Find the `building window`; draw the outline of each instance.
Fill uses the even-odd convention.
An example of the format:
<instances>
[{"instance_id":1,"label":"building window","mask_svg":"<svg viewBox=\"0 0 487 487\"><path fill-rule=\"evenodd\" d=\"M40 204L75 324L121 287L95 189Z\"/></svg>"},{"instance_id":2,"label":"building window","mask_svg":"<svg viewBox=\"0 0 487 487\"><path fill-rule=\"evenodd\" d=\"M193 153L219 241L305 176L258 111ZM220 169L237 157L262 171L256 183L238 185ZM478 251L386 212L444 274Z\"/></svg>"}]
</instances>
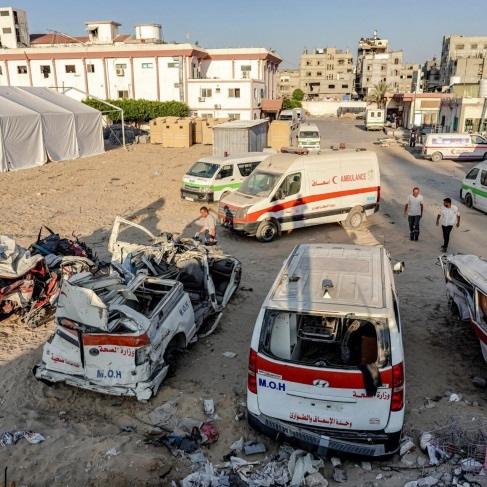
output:
<instances>
[{"instance_id":1,"label":"building window","mask_svg":"<svg viewBox=\"0 0 487 487\"><path fill-rule=\"evenodd\" d=\"M68 73L76 73L76 69L75 65L65 65L65 72Z\"/></svg>"},{"instance_id":2,"label":"building window","mask_svg":"<svg viewBox=\"0 0 487 487\"><path fill-rule=\"evenodd\" d=\"M457 44L456 47L457 50L462 50L464 49L464 45L462 44Z\"/></svg>"},{"instance_id":3,"label":"building window","mask_svg":"<svg viewBox=\"0 0 487 487\"><path fill-rule=\"evenodd\" d=\"M179 63L177 62L170 62L172 63L168 63L168 68L179 68Z\"/></svg>"},{"instance_id":4,"label":"building window","mask_svg":"<svg viewBox=\"0 0 487 487\"><path fill-rule=\"evenodd\" d=\"M372 70L372 66L371 65L367 65L367 71L371 71Z\"/></svg>"},{"instance_id":5,"label":"building window","mask_svg":"<svg viewBox=\"0 0 487 487\"><path fill-rule=\"evenodd\" d=\"M240 114L236 114L228 113L228 117L232 120L240 120Z\"/></svg>"},{"instance_id":6,"label":"building window","mask_svg":"<svg viewBox=\"0 0 487 487\"><path fill-rule=\"evenodd\" d=\"M327 74L326 77L327 80L333 80L333 74Z\"/></svg>"},{"instance_id":7,"label":"building window","mask_svg":"<svg viewBox=\"0 0 487 487\"><path fill-rule=\"evenodd\" d=\"M471 49L477 49L477 44L472 44L471 47Z\"/></svg>"},{"instance_id":8,"label":"building window","mask_svg":"<svg viewBox=\"0 0 487 487\"><path fill-rule=\"evenodd\" d=\"M334 84L332 85L328 85L328 88L331 89L335 89L335 85Z\"/></svg>"},{"instance_id":9,"label":"building window","mask_svg":"<svg viewBox=\"0 0 487 487\"><path fill-rule=\"evenodd\" d=\"M242 72L247 71L245 72L250 71L251 71L251 65L241 65L241 70Z\"/></svg>"},{"instance_id":10,"label":"building window","mask_svg":"<svg viewBox=\"0 0 487 487\"><path fill-rule=\"evenodd\" d=\"M384 65L382 65L381 68L382 71L386 70L386 66Z\"/></svg>"},{"instance_id":11,"label":"building window","mask_svg":"<svg viewBox=\"0 0 487 487\"><path fill-rule=\"evenodd\" d=\"M327 64L327 65L326 69L328 70L332 70L334 69L334 65L332 64Z\"/></svg>"},{"instance_id":12,"label":"building window","mask_svg":"<svg viewBox=\"0 0 487 487\"><path fill-rule=\"evenodd\" d=\"M306 61L306 66L310 66L312 64L311 61Z\"/></svg>"},{"instance_id":13,"label":"building window","mask_svg":"<svg viewBox=\"0 0 487 487\"><path fill-rule=\"evenodd\" d=\"M342 86L343 89L348 89L349 87L349 85L347 84L345 84L343 85Z\"/></svg>"},{"instance_id":14,"label":"building window","mask_svg":"<svg viewBox=\"0 0 487 487\"><path fill-rule=\"evenodd\" d=\"M153 67L153 63L142 63L142 69L152 69Z\"/></svg>"},{"instance_id":15,"label":"building window","mask_svg":"<svg viewBox=\"0 0 487 487\"><path fill-rule=\"evenodd\" d=\"M394 64L397 65L399 64L399 58L395 58L394 60Z\"/></svg>"},{"instance_id":16,"label":"building window","mask_svg":"<svg viewBox=\"0 0 487 487\"><path fill-rule=\"evenodd\" d=\"M202 88L200 90L200 95L201 97L210 98L212 97L212 89Z\"/></svg>"},{"instance_id":17,"label":"building window","mask_svg":"<svg viewBox=\"0 0 487 487\"><path fill-rule=\"evenodd\" d=\"M323 62L321 61L317 61L316 65L317 63L317 66L319 66L323 65Z\"/></svg>"},{"instance_id":18,"label":"building window","mask_svg":"<svg viewBox=\"0 0 487 487\"><path fill-rule=\"evenodd\" d=\"M306 76L309 77L311 76L311 72L306 72Z\"/></svg>"},{"instance_id":19,"label":"building window","mask_svg":"<svg viewBox=\"0 0 487 487\"><path fill-rule=\"evenodd\" d=\"M229 89L228 90L228 97L233 98L240 98L240 89L238 88L231 88Z\"/></svg>"},{"instance_id":20,"label":"building window","mask_svg":"<svg viewBox=\"0 0 487 487\"><path fill-rule=\"evenodd\" d=\"M5 34L10 34L12 33L12 29L10 28L4 28L2 30L4 35Z\"/></svg>"},{"instance_id":21,"label":"building window","mask_svg":"<svg viewBox=\"0 0 487 487\"><path fill-rule=\"evenodd\" d=\"M43 74L44 78L48 78L50 74L51 70L51 67L48 65L41 65L40 68L41 74Z\"/></svg>"},{"instance_id":22,"label":"building window","mask_svg":"<svg viewBox=\"0 0 487 487\"><path fill-rule=\"evenodd\" d=\"M93 73L95 72L95 68L94 64L87 64L86 69L87 67L87 72L89 73Z\"/></svg>"},{"instance_id":23,"label":"building window","mask_svg":"<svg viewBox=\"0 0 487 487\"><path fill-rule=\"evenodd\" d=\"M129 93L128 90L119 90L118 93L118 98L120 99L124 98L128 98L129 97Z\"/></svg>"},{"instance_id":24,"label":"building window","mask_svg":"<svg viewBox=\"0 0 487 487\"><path fill-rule=\"evenodd\" d=\"M322 76L322 72L317 72L316 75L318 76Z\"/></svg>"},{"instance_id":25,"label":"building window","mask_svg":"<svg viewBox=\"0 0 487 487\"><path fill-rule=\"evenodd\" d=\"M0 11L0 16L9 16L9 12L8 10L6 11Z\"/></svg>"},{"instance_id":26,"label":"building window","mask_svg":"<svg viewBox=\"0 0 487 487\"><path fill-rule=\"evenodd\" d=\"M26 74L28 73L27 68L27 66L17 66L17 70L18 74Z\"/></svg>"},{"instance_id":27,"label":"building window","mask_svg":"<svg viewBox=\"0 0 487 487\"><path fill-rule=\"evenodd\" d=\"M126 69L127 67L127 65L125 64L115 64L115 68L118 69Z\"/></svg>"}]
</instances>

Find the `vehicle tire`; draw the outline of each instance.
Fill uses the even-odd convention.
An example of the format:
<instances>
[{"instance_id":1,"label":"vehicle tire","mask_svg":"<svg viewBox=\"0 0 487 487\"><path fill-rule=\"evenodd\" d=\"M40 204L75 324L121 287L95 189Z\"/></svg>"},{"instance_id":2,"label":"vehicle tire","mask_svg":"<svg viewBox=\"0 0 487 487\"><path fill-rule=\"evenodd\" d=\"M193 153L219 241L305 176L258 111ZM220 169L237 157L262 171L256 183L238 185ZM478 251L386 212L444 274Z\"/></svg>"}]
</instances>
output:
<instances>
[{"instance_id":1,"label":"vehicle tire","mask_svg":"<svg viewBox=\"0 0 487 487\"><path fill-rule=\"evenodd\" d=\"M473 206L473 201L472 197L470 193L467 193L465 197L465 206L468 208L472 208Z\"/></svg>"},{"instance_id":2,"label":"vehicle tire","mask_svg":"<svg viewBox=\"0 0 487 487\"><path fill-rule=\"evenodd\" d=\"M171 377L175 375L177 368L178 364L179 354L175 343L171 342L168 346L164 354L163 360L165 364L169 365L168 374L167 372L167 377Z\"/></svg>"},{"instance_id":3,"label":"vehicle tire","mask_svg":"<svg viewBox=\"0 0 487 487\"><path fill-rule=\"evenodd\" d=\"M263 243L268 243L273 241L277 237L278 233L278 226L274 221L270 220L266 220L261 222L257 230L256 235L257 240Z\"/></svg>"},{"instance_id":4,"label":"vehicle tire","mask_svg":"<svg viewBox=\"0 0 487 487\"><path fill-rule=\"evenodd\" d=\"M432 156L432 161L435 162L440 162L443 158L442 154L439 152L434 152Z\"/></svg>"},{"instance_id":5,"label":"vehicle tire","mask_svg":"<svg viewBox=\"0 0 487 487\"><path fill-rule=\"evenodd\" d=\"M356 230L360 229L365 219L365 216L361 209L357 208L353 208L349 213L345 221L344 227L349 229Z\"/></svg>"},{"instance_id":6,"label":"vehicle tire","mask_svg":"<svg viewBox=\"0 0 487 487\"><path fill-rule=\"evenodd\" d=\"M487 161L487 150L484 154L483 159L483 161Z\"/></svg>"}]
</instances>

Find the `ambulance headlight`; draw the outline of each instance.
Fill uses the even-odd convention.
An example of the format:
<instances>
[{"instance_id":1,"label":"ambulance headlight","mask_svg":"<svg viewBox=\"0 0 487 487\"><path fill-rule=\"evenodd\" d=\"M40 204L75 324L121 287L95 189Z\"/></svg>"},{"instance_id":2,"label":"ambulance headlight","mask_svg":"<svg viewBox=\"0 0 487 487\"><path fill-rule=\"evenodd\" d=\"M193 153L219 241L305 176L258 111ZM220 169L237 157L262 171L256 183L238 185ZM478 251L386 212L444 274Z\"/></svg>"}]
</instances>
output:
<instances>
[{"instance_id":1,"label":"ambulance headlight","mask_svg":"<svg viewBox=\"0 0 487 487\"><path fill-rule=\"evenodd\" d=\"M248 207L246 207L237 210L235 216L236 219L245 219L247 215L248 209Z\"/></svg>"},{"instance_id":2,"label":"ambulance headlight","mask_svg":"<svg viewBox=\"0 0 487 487\"><path fill-rule=\"evenodd\" d=\"M149 360L149 349L146 345L145 347L138 348L135 352L135 362L136 366L137 366L141 365Z\"/></svg>"}]
</instances>

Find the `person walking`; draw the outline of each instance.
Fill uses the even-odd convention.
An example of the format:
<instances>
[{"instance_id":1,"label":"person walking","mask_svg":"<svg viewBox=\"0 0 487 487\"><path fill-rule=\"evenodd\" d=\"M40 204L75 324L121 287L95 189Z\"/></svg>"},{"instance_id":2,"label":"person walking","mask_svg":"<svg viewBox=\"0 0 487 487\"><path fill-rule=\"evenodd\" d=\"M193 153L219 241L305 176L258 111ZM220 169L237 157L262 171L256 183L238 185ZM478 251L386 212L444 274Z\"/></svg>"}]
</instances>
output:
<instances>
[{"instance_id":1,"label":"person walking","mask_svg":"<svg viewBox=\"0 0 487 487\"><path fill-rule=\"evenodd\" d=\"M443 201L443 205L440 209L438 215L437 214L436 226L438 226L441 218L443 237L444 241L441 250L446 253L449 243L450 234L454 225L458 228L460 225L460 214L458 208L454 205L451 204L451 199L446 197Z\"/></svg>"},{"instance_id":2,"label":"person walking","mask_svg":"<svg viewBox=\"0 0 487 487\"><path fill-rule=\"evenodd\" d=\"M209 212L208 207L204 206L200 208L200 213L202 217L202 227L196 236L200 238L202 237L202 241L204 245L214 245L216 241L216 224L215 219Z\"/></svg>"},{"instance_id":3,"label":"person walking","mask_svg":"<svg viewBox=\"0 0 487 487\"><path fill-rule=\"evenodd\" d=\"M419 194L419 188L415 187L413 190L412 194L407 197L406 202L404 208L404 217L408 217L409 228L410 232L410 241L418 241L419 237L420 229L420 220L423 215L423 196Z\"/></svg>"}]
</instances>

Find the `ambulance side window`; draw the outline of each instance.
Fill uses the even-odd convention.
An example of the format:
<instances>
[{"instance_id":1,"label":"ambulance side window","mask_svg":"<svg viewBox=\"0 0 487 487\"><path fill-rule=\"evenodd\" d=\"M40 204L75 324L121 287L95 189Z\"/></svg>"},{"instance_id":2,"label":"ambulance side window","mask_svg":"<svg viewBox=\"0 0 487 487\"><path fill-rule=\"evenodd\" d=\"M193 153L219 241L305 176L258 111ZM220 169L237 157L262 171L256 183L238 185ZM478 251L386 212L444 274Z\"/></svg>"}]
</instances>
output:
<instances>
[{"instance_id":1,"label":"ambulance side window","mask_svg":"<svg viewBox=\"0 0 487 487\"><path fill-rule=\"evenodd\" d=\"M283 199L289 196L295 195L299 193L301 188L301 173L295 173L286 177L279 188L276 193L275 199Z\"/></svg>"},{"instance_id":2,"label":"ambulance side window","mask_svg":"<svg viewBox=\"0 0 487 487\"><path fill-rule=\"evenodd\" d=\"M219 174L220 174L221 179L231 177L233 174L233 165L227 165L223 166Z\"/></svg>"},{"instance_id":3,"label":"ambulance side window","mask_svg":"<svg viewBox=\"0 0 487 487\"><path fill-rule=\"evenodd\" d=\"M476 179L479 172L480 171L479 168L474 168L466 175L466 179L473 180L475 180Z\"/></svg>"},{"instance_id":4,"label":"ambulance side window","mask_svg":"<svg viewBox=\"0 0 487 487\"><path fill-rule=\"evenodd\" d=\"M238 168L241 175L241 176L245 177L249 176L259 163L260 162L252 162L248 163L244 163L238 164Z\"/></svg>"},{"instance_id":5,"label":"ambulance side window","mask_svg":"<svg viewBox=\"0 0 487 487\"><path fill-rule=\"evenodd\" d=\"M482 185L487 186L487 171L482 169L481 176L480 180Z\"/></svg>"}]
</instances>

